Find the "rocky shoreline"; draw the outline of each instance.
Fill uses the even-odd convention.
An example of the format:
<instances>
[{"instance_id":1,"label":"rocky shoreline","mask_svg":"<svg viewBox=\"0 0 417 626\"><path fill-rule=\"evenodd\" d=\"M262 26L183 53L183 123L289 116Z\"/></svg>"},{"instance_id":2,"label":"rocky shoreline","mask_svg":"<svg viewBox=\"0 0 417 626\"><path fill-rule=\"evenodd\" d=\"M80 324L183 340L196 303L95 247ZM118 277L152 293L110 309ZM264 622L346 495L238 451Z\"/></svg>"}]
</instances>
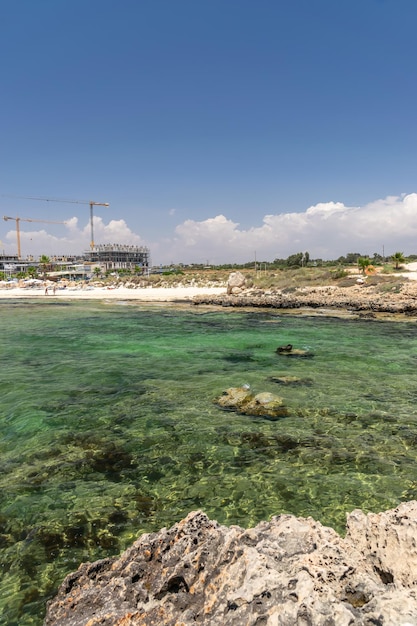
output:
<instances>
[{"instance_id":1,"label":"rocky shoreline","mask_svg":"<svg viewBox=\"0 0 417 626\"><path fill-rule=\"evenodd\" d=\"M65 579L55 599L49 603L44 626L190 626L198 624L214 626L408 626L417 625L417 501L411 501L383 513L366 515L358 509L347 516L347 530L345 538L311 518L304 519L289 515L279 515L248 530L236 526L226 527L212 521L201 511L193 512L171 528L143 535L119 557L83 564Z\"/></svg>"},{"instance_id":2,"label":"rocky shoreline","mask_svg":"<svg viewBox=\"0 0 417 626\"><path fill-rule=\"evenodd\" d=\"M192 301L196 305L213 305L223 307L243 307L266 308L286 310L307 309L327 309L331 311L342 310L354 313L365 314L369 317L379 313L398 314L405 314L411 316L417 315L417 284L405 282L399 287L385 291L381 290L381 286L361 284L345 287L332 286L318 287L301 287L288 290L264 290L249 288L235 288L223 294L204 294L195 296Z\"/></svg>"}]
</instances>

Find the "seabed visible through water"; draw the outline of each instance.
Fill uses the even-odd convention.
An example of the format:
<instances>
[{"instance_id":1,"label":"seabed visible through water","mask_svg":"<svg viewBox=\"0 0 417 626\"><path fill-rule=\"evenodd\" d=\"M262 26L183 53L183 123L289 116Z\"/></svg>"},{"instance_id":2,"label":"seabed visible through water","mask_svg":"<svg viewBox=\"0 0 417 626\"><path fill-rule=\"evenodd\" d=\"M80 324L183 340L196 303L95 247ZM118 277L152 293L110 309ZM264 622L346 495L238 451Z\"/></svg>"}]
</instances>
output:
<instances>
[{"instance_id":1,"label":"seabed visible through water","mask_svg":"<svg viewBox=\"0 0 417 626\"><path fill-rule=\"evenodd\" d=\"M80 562L118 554L140 534L174 524L192 510L201 509L221 523L248 527L283 512L312 517L343 532L346 513L358 507L370 512L394 507L401 501L417 498L417 380L417 337L415 321L386 321L289 314L271 310L235 311L184 306L89 302L1 301L0 306L2 373L0 378L1 404L0 611L7 626L41 625L46 603L66 574L77 568ZM248 384L254 392L269 391L284 397L290 415L274 422L220 410L213 401L227 388ZM312 351L313 358L289 358L276 354L277 346L289 343ZM281 385L270 379L282 376L297 377L298 384Z\"/></svg>"}]
</instances>

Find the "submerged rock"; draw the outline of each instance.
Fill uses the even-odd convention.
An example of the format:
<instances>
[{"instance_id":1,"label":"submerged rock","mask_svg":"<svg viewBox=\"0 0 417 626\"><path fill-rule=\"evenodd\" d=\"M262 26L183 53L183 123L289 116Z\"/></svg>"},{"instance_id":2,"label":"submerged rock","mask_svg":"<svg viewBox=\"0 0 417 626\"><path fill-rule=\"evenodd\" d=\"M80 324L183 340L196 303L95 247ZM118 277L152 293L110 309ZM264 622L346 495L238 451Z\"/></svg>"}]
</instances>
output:
<instances>
[{"instance_id":1,"label":"submerged rock","mask_svg":"<svg viewBox=\"0 0 417 626\"><path fill-rule=\"evenodd\" d=\"M288 415L288 410L284 405L284 399L269 392L262 392L255 395L243 408L244 414L262 417L272 420Z\"/></svg>"},{"instance_id":2,"label":"submerged rock","mask_svg":"<svg viewBox=\"0 0 417 626\"><path fill-rule=\"evenodd\" d=\"M223 408L233 410L237 410L248 402L253 399L253 395L251 391L249 386L245 385L241 387L229 388L223 392L221 396L214 401L219 406Z\"/></svg>"},{"instance_id":3,"label":"submerged rock","mask_svg":"<svg viewBox=\"0 0 417 626\"><path fill-rule=\"evenodd\" d=\"M320 626L368 626L375 624L392 626L417 624L417 592L415 581L417 566L417 502L411 501L384 513L366 515L357 509L348 516L346 538L310 518L305 519L289 515L279 515L248 530L236 526L226 527L212 521L201 511L193 512L171 528L144 535L119 557L84 564L64 580L55 599L48 604L44 626L85 626L89 625L164 626L202 624L208 626L293 626L301 624Z\"/></svg>"},{"instance_id":4,"label":"submerged rock","mask_svg":"<svg viewBox=\"0 0 417 626\"><path fill-rule=\"evenodd\" d=\"M269 392L262 392L255 395L251 392L248 384L244 386L225 390L221 396L215 400L215 403L222 408L234 411L240 414L261 417L271 420L277 419L288 414L287 408L285 407L283 398Z\"/></svg>"},{"instance_id":5,"label":"submerged rock","mask_svg":"<svg viewBox=\"0 0 417 626\"><path fill-rule=\"evenodd\" d=\"M286 375L281 376L272 376L267 379L278 384L287 385L302 385L311 386L313 383L312 379L308 378L301 378L294 376Z\"/></svg>"}]
</instances>

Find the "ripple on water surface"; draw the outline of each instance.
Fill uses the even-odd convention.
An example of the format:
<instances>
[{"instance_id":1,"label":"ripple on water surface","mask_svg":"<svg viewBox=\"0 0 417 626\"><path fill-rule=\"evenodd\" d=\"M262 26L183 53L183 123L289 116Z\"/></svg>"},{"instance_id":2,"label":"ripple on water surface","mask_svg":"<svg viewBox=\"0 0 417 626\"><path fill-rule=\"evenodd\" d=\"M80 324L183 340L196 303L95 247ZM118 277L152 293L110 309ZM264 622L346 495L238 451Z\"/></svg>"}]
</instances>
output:
<instances>
[{"instance_id":1,"label":"ripple on water surface","mask_svg":"<svg viewBox=\"0 0 417 626\"><path fill-rule=\"evenodd\" d=\"M2 302L0 307L2 367L1 386L0 555L1 559L0 610L9 625L41 624L46 602L64 576L81 562L119 553L142 531L152 531L172 524L197 507L222 523L248 526L282 512L314 517L342 532L346 513L357 507L374 511L397 505L399 501L417 497L416 454L417 450L416 383L417 342L414 322L394 323L283 316L273 312L214 312L172 307L75 302L64 305ZM284 397L289 416L273 422L220 410L212 401L227 388L247 384L255 392L268 391ZM276 347L290 343L315 355L309 359L277 355Z\"/></svg>"}]
</instances>

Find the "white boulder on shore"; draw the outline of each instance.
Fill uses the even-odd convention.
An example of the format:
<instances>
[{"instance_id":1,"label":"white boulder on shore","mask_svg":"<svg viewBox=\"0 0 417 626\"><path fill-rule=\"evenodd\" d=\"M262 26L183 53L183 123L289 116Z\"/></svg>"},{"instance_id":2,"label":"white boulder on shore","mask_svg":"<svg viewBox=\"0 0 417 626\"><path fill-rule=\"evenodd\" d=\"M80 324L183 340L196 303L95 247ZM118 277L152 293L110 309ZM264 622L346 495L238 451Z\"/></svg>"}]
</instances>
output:
<instances>
[{"instance_id":1,"label":"white boulder on shore","mask_svg":"<svg viewBox=\"0 0 417 626\"><path fill-rule=\"evenodd\" d=\"M66 577L55 599L49 603L44 626L122 625L127 626L190 626L198 624L220 626L409 626L417 625L417 501L411 501L383 513L366 515L358 509L347 516L347 532L345 538L311 518L304 519L289 515L279 515L248 530L236 526L226 527L212 521L201 511L193 512L171 528L142 536L118 558L111 558L81 565L78 571Z\"/></svg>"},{"instance_id":2,"label":"white boulder on shore","mask_svg":"<svg viewBox=\"0 0 417 626\"><path fill-rule=\"evenodd\" d=\"M246 278L244 274L238 271L236 272L232 272L229 276L227 283L227 295L235 295L241 293L244 289L246 285Z\"/></svg>"}]
</instances>

